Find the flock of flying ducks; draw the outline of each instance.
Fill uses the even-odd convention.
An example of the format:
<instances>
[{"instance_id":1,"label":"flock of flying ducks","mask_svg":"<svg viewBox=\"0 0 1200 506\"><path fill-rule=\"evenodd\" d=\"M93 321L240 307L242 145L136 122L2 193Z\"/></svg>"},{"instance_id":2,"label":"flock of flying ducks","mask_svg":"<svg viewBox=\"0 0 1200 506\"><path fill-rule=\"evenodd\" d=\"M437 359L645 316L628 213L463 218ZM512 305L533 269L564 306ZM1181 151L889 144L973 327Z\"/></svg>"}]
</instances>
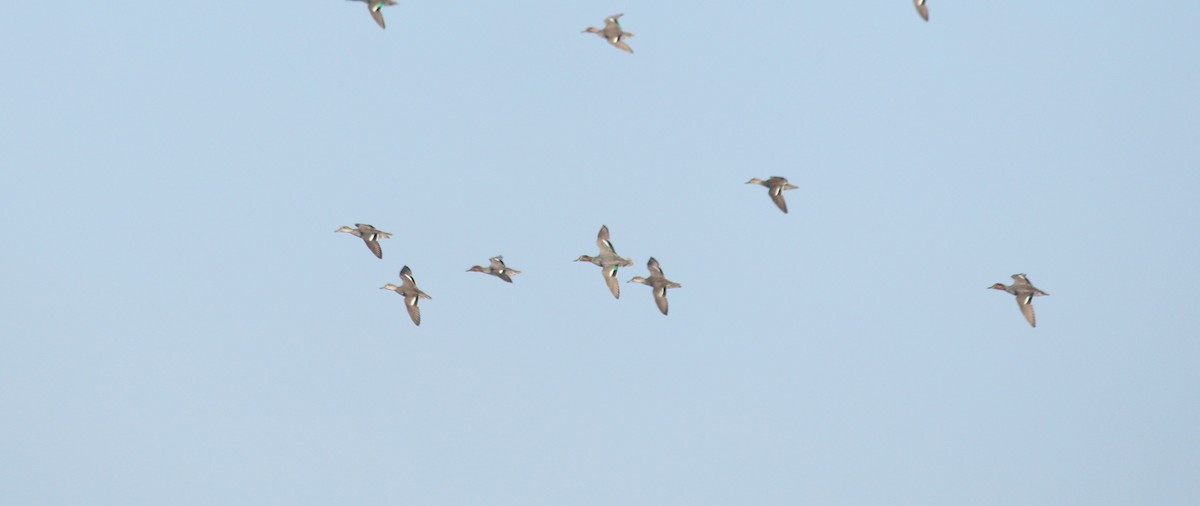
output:
<instances>
[{"instance_id":1,"label":"flock of flying ducks","mask_svg":"<svg viewBox=\"0 0 1200 506\"><path fill-rule=\"evenodd\" d=\"M633 261L618 254L610 238L610 232L606 225L602 225L597 235L596 244L599 251L596 256L581 255L574 261L590 263L600 267L606 286L615 298L620 299L620 284L617 276L620 268L633 265ZM1025 273L1011 275L1014 281L1012 285L996 283L987 288L1005 291L1014 296L1022 313L1031 326L1037 327L1032 301L1033 297L1050 295L1032 285ZM679 283L667 279L659 262L651 256L647 263L649 277L636 276L626 281L640 283L651 287L655 304L663 315L668 315L667 289L682 288ZM418 300L432 298L419 288L410 268L406 265L400 270L401 285L388 283L379 288L391 290L404 297L406 309L414 324L420 325L421 317ZM379 240L388 238L393 234L378 229L370 224L357 223L354 227L342 226L334 232L348 233L361 239L374 256L382 260L382 250ZM773 203L784 213L789 212L782 191L799 188L783 177L774 176L764 180L754 177L745 183L765 186ZM520 274L520 270L507 267L501 254L489 259L489 265L485 267L476 264L465 272L478 272L494 276L508 283L513 283L512 276Z\"/></svg>"},{"instance_id":2,"label":"flock of flying ducks","mask_svg":"<svg viewBox=\"0 0 1200 506\"><path fill-rule=\"evenodd\" d=\"M619 256L612 244L607 226L601 226L596 243L599 249L598 256L582 255L575 261L589 262L600 267L606 284L612 294L619 299L620 292L617 274L620 267L633 265L632 260ZM1032 303L1033 297L1049 295L1032 285L1024 273L1012 275L1013 285L997 283L987 288L1004 291L1015 296L1020 310L1030 325L1036 328L1036 320ZM432 299L429 295L419 289L409 267L405 265L400 272L401 286L390 283L380 287L404 296L407 310L414 324L419 325L421 319L418 305L419 299ZM654 300L663 315L668 315L667 289L682 286L666 278L658 261L652 256L648 262L649 277L636 276L626 282L638 282L652 287ZM632 54L633 50L625 41L635 35L622 29L619 20L624 14L616 14L605 18L604 28L588 27L580 33L593 33L603 38L619 50ZM334 232L349 233L362 239L373 254L382 260L382 251L378 240L390 237L390 233L379 230L368 224L355 224L354 228L343 226ZM784 213L789 212L782 191L799 188L782 177L774 176L765 180L753 178L745 183L765 186L773 203ZM466 272L479 272L498 277L505 282L512 283L512 276L521 273L504 265L503 256L489 258L488 267L473 266ZM367 3L371 16L381 28L387 28L381 11L384 6L397 5L396 0L361 0ZM929 21L929 14L926 0L912 0L921 19Z\"/></svg>"},{"instance_id":3,"label":"flock of flying ducks","mask_svg":"<svg viewBox=\"0 0 1200 506\"><path fill-rule=\"evenodd\" d=\"M633 265L633 261L618 255L610 239L610 233L606 225L602 225L597 237L596 243L599 250L597 256L581 255L576 261L588 262L600 267L606 284L615 298L620 299L620 289L617 275L620 267ZM407 311L414 324L420 326L421 316L419 306L419 299L432 299L429 295L420 290L410 268L406 265L400 270L401 286L389 282L379 289L391 290L404 297ZM649 277L636 276L627 281L639 283L652 287L655 304L664 316L668 314L667 288L682 288L680 284L667 279L658 261L652 256L648 262ZM378 229L370 224L356 223L354 227L342 226L334 233L348 233L361 239L374 256L383 259L382 248L378 240L390 238L392 234ZM770 198L782 212L787 213L787 206L781 191L799 188L782 177L774 176L765 180L753 178L745 184L757 184L767 187ZM507 267L501 255L489 259L490 263L486 268L475 264L466 272L479 272L497 277L506 282L512 283L512 276L522 271Z\"/></svg>"},{"instance_id":4,"label":"flock of flying ducks","mask_svg":"<svg viewBox=\"0 0 1200 506\"><path fill-rule=\"evenodd\" d=\"M616 48L631 54L633 50L624 40L634 37L633 33L623 31L618 20L624 14L616 14L606 18L604 28L600 29L588 27L581 33L594 33L605 39ZM372 17L382 29L387 28L381 11L382 7L396 5L397 0L360 0L367 4ZM926 0L913 0L918 13L925 21L930 20Z\"/></svg>"}]
</instances>

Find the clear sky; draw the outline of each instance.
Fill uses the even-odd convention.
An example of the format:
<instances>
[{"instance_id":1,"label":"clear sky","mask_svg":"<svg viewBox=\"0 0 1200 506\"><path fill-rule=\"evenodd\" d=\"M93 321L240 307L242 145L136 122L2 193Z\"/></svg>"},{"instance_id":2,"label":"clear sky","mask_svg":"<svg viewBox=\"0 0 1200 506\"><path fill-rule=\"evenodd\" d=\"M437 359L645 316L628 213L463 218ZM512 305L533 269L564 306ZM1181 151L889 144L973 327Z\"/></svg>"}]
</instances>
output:
<instances>
[{"instance_id":1,"label":"clear sky","mask_svg":"<svg viewBox=\"0 0 1200 506\"><path fill-rule=\"evenodd\" d=\"M605 505L720 504L1107 505L1200 503L1200 331L1197 221L1200 214L1200 2L930 2L931 22L922 22L908 0L857 2L418 2L384 8L389 29L378 29L362 2L322 2L8 2L0 19L0 225L8 233L0 257L0 494L6 504L220 505ZM643 275L650 255L684 288L670 292L671 315L658 314L647 286L623 283L620 301L609 294L596 267L571 260L595 252L595 234L606 223L619 253L637 262L619 277ZM1036 299L1039 328L1028 327L1010 296L984 288L1021 271L1052 296ZM405 264L428 294L421 327L411 325L398 295L381 289ZM636 54L624 54L583 29L618 11ZM359 221L393 232L379 261L356 238L332 231ZM783 175L796 184L785 216L749 178ZM512 284L464 270L498 253L522 273Z\"/></svg>"}]
</instances>

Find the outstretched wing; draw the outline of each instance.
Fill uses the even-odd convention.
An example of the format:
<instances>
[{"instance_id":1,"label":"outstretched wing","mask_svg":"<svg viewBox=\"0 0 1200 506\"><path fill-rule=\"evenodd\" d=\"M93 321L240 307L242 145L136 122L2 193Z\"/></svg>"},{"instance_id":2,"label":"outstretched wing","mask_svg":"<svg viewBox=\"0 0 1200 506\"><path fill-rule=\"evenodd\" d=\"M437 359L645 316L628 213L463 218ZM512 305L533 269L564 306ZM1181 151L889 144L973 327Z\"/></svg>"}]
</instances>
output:
<instances>
[{"instance_id":1,"label":"outstretched wing","mask_svg":"<svg viewBox=\"0 0 1200 506\"><path fill-rule=\"evenodd\" d=\"M371 236L364 236L363 239L366 245L369 249L377 258L382 259L382 254L381 247L377 240L373 239L373 235Z\"/></svg>"},{"instance_id":2,"label":"outstretched wing","mask_svg":"<svg viewBox=\"0 0 1200 506\"><path fill-rule=\"evenodd\" d=\"M615 266L602 268L602 273L604 276L606 284L615 298L619 299L620 293L619 281L618 281L617 276L618 266Z\"/></svg>"},{"instance_id":3,"label":"outstretched wing","mask_svg":"<svg viewBox=\"0 0 1200 506\"><path fill-rule=\"evenodd\" d=\"M382 29L386 29L384 18L381 11L382 2L374 2L368 4L371 14L373 18Z\"/></svg>"},{"instance_id":4,"label":"outstretched wing","mask_svg":"<svg viewBox=\"0 0 1200 506\"><path fill-rule=\"evenodd\" d=\"M416 326L420 326L421 316L418 304L419 296L415 293L405 295L405 302L408 314Z\"/></svg>"},{"instance_id":5,"label":"outstretched wing","mask_svg":"<svg viewBox=\"0 0 1200 506\"><path fill-rule=\"evenodd\" d=\"M775 186L769 188L769 194L772 200L783 213L788 213L787 205L783 195L783 186Z\"/></svg>"},{"instance_id":6,"label":"outstretched wing","mask_svg":"<svg viewBox=\"0 0 1200 506\"><path fill-rule=\"evenodd\" d=\"M415 288L416 286L415 278L412 275L411 269L405 264L400 272L399 276L403 281L405 285L409 285Z\"/></svg>"},{"instance_id":7,"label":"outstretched wing","mask_svg":"<svg viewBox=\"0 0 1200 506\"><path fill-rule=\"evenodd\" d=\"M609 231L606 225L603 225L598 234L596 243L602 253L606 251L613 254L616 254L615 249L611 243Z\"/></svg>"},{"instance_id":8,"label":"outstretched wing","mask_svg":"<svg viewBox=\"0 0 1200 506\"><path fill-rule=\"evenodd\" d=\"M668 302L666 294L667 290L666 286L656 286L653 290L653 294L655 302L662 314L667 315L668 313Z\"/></svg>"},{"instance_id":9,"label":"outstretched wing","mask_svg":"<svg viewBox=\"0 0 1200 506\"><path fill-rule=\"evenodd\" d=\"M929 20L929 16L928 9L926 4L926 0L914 0L914 4L919 14L923 18L924 22Z\"/></svg>"},{"instance_id":10,"label":"outstretched wing","mask_svg":"<svg viewBox=\"0 0 1200 506\"><path fill-rule=\"evenodd\" d=\"M1033 293L1025 293L1017 296L1016 299L1018 305L1022 313L1031 326L1032 327L1036 327L1036 319L1032 301Z\"/></svg>"},{"instance_id":11,"label":"outstretched wing","mask_svg":"<svg viewBox=\"0 0 1200 506\"><path fill-rule=\"evenodd\" d=\"M665 276L658 262L654 257L650 257L647 266L652 276L656 276L663 277Z\"/></svg>"}]
</instances>

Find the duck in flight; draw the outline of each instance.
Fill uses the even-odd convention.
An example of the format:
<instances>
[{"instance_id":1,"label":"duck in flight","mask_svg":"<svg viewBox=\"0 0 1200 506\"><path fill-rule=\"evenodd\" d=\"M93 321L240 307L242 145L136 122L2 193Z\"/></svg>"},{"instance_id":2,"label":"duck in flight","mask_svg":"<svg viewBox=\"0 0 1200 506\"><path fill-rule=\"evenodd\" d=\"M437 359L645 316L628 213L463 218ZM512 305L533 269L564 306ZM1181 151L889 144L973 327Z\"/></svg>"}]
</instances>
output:
<instances>
[{"instance_id":1,"label":"duck in flight","mask_svg":"<svg viewBox=\"0 0 1200 506\"><path fill-rule=\"evenodd\" d=\"M588 26L582 33L594 33L605 39L616 48L631 54L633 53L632 48L624 40L635 36L633 33L622 31L618 20L624 13L612 15L605 19L605 25L603 29L599 29Z\"/></svg>"},{"instance_id":2,"label":"duck in flight","mask_svg":"<svg viewBox=\"0 0 1200 506\"><path fill-rule=\"evenodd\" d=\"M382 259L382 249L377 239L388 238L393 234L376 229L373 225L367 224L356 224L354 228L343 226L336 230L335 233L342 232L348 233L362 239L371 252L378 258Z\"/></svg>"},{"instance_id":3,"label":"duck in flight","mask_svg":"<svg viewBox=\"0 0 1200 506\"><path fill-rule=\"evenodd\" d=\"M1025 273L1019 273L1011 276L1014 281L1012 285L1007 286L1002 283L996 283L987 288L1004 291L1016 297L1016 301L1021 311L1025 318L1032 327L1036 327L1036 319L1032 302L1034 296L1047 296L1049 294L1035 287L1028 279Z\"/></svg>"}]
</instances>

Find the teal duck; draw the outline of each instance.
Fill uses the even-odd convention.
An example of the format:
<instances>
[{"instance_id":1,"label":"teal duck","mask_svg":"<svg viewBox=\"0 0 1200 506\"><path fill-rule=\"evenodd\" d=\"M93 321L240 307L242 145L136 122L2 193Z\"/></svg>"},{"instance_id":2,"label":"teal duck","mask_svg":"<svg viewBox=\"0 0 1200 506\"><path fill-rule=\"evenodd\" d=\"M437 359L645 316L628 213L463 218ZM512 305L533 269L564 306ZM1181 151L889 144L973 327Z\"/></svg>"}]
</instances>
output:
<instances>
[{"instance_id":1,"label":"teal duck","mask_svg":"<svg viewBox=\"0 0 1200 506\"><path fill-rule=\"evenodd\" d=\"M624 40L635 36L633 33L623 31L620 26L618 20L624 14L616 14L605 19L605 25L603 29L599 29L588 26L582 33L594 33L605 39L611 44L617 48L628 53L632 54L633 50Z\"/></svg>"},{"instance_id":2,"label":"teal duck","mask_svg":"<svg viewBox=\"0 0 1200 506\"><path fill-rule=\"evenodd\" d=\"M1036 320L1032 300L1036 296L1047 296L1049 294L1033 286L1024 273L1019 273L1011 276L1014 281L1011 286L1007 286L1001 283L996 283L987 288L1004 291L1016 297L1016 301L1021 311L1025 318L1032 327L1036 327Z\"/></svg>"},{"instance_id":3,"label":"teal duck","mask_svg":"<svg viewBox=\"0 0 1200 506\"><path fill-rule=\"evenodd\" d=\"M649 278L638 276L632 278L627 282L635 282L647 285L653 287L653 295L656 305L663 315L667 315L668 311L667 288L681 288L681 285L667 279L664 274L658 262L655 258L651 257L647 264L650 274Z\"/></svg>"},{"instance_id":4,"label":"teal duck","mask_svg":"<svg viewBox=\"0 0 1200 506\"><path fill-rule=\"evenodd\" d=\"M783 190L790 190L799 188L795 185L790 184L786 178L777 176L773 176L766 180L762 180L758 178L752 178L744 184L758 184L767 187L772 200L783 213L788 213L787 205L782 194Z\"/></svg>"},{"instance_id":5,"label":"teal duck","mask_svg":"<svg viewBox=\"0 0 1200 506\"><path fill-rule=\"evenodd\" d=\"M342 232L348 233L362 239L371 252L378 258L382 259L382 253L380 245L377 240L383 238L388 238L393 234L376 229L373 225L366 224L355 224L355 228L343 226L336 230L335 233Z\"/></svg>"},{"instance_id":6,"label":"teal duck","mask_svg":"<svg viewBox=\"0 0 1200 506\"><path fill-rule=\"evenodd\" d=\"M419 326L421 321L421 316L418 304L419 298L432 299L429 295L419 289L409 267L405 264L399 274L403 284L398 286L389 282L379 289L386 289L394 291L398 294L404 296L406 308L409 315L415 325Z\"/></svg>"},{"instance_id":7,"label":"teal duck","mask_svg":"<svg viewBox=\"0 0 1200 506\"><path fill-rule=\"evenodd\" d=\"M511 275L521 274L519 270L508 268L505 264L501 255L489 259L491 264L486 268L476 265L467 270L467 272L479 272L495 276L509 283L512 283Z\"/></svg>"},{"instance_id":8,"label":"teal duck","mask_svg":"<svg viewBox=\"0 0 1200 506\"><path fill-rule=\"evenodd\" d=\"M589 262L600 267L606 283L614 297L619 299L620 294L619 283L616 276L620 266L629 266L633 264L632 260L621 257L617 254L609 238L609 230L605 224L599 231L596 243L599 248L598 256L581 255L576 261L582 261Z\"/></svg>"}]
</instances>

